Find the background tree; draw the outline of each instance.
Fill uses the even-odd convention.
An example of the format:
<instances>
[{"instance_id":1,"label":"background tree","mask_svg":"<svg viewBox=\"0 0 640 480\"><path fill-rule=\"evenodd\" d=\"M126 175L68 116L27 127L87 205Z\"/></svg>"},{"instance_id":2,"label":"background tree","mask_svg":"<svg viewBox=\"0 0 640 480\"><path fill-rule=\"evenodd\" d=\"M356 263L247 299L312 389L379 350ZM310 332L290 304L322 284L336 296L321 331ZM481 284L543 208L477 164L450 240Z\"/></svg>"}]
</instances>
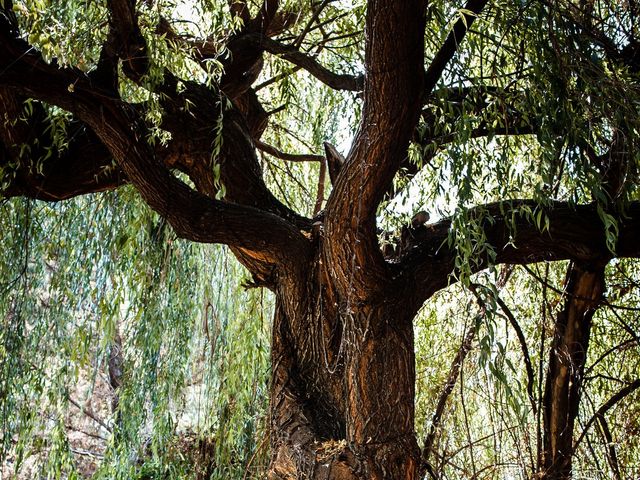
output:
<instances>
[{"instance_id":1,"label":"background tree","mask_svg":"<svg viewBox=\"0 0 640 480\"><path fill-rule=\"evenodd\" d=\"M584 387L593 315L604 300L606 264L627 265L621 258L639 256L640 204L636 202L638 107L637 11L633 2L467 2L377 1L349 4L326 1L299 6L285 2L137 2L126 0L49 2L3 0L0 18L0 82L2 195L54 202L131 184L136 190L110 198L131 208L89 206L102 223L84 214L67 220L72 235L98 236L107 253L97 259L81 258L73 280L59 275L56 248L38 252L52 274L38 277L63 305L88 296L104 320L101 352L109 361L115 408L112 459L136 469L132 442L148 417L154 431L172 432L171 400L184 380L179 376L159 383L168 391L158 392L158 374L172 371L193 347L185 321L159 319L187 313L183 280L203 267L174 258L174 249L192 249L191 260L211 252L181 242L174 248L172 235L192 242L225 244L250 274L249 286L269 288L274 295L269 388L270 478L417 478L425 472L438 477L449 467L434 462L437 431L453 389L458 381L471 469L463 473L478 476L465 390L464 362L479 335L479 363L499 381L531 451L517 453L521 473L548 478L568 478L582 436L573 432ZM28 282L33 234L31 202L6 204L18 254L7 248L6 269L21 274L4 286L4 411L25 401L23 385L43 385L51 374L28 361L25 339L52 338L57 346L70 332L62 328L50 338L45 324L24 318L24 296L28 291L36 301L51 301ZM415 319L426 300L457 280L472 290L476 308L438 398L423 449L416 431L416 371ZM568 261L566 285L550 284L563 295L554 311L544 297L540 351L533 357L528 344L532 338L499 295L511 274L491 286L496 266ZM501 314L515 331L525 367L508 375L523 374L524 403L504 372L511 361L494 323ZM604 414L639 385L633 378L597 409L585 429L597 421L608 446L613 435ZM13 433L35 424L27 408L6 417L5 450L15 449ZM201 326L214 353L222 327L212 302L206 302ZM120 276L110 273L113 262L133 262L128 271L146 270L136 247L143 239L157 271ZM69 463L63 425L58 426L50 464L56 475ZM117 322L118 313L140 300L148 320ZM89 355L91 331L75 334L64 348ZM211 462L221 445L200 445L207 460L202 476L226 474ZM118 364L135 371L141 361L141 382L118 383ZM140 349L131 359L117 357L122 335ZM617 454L613 446L605 451L610 470L621 475ZM232 400L216 417L221 426L235 406ZM160 216L140 215L139 198ZM254 432L248 432L246 450L255 451ZM152 443L152 457L163 444L161 435ZM435 222L412 214L425 208ZM474 273L490 269L478 286ZM525 417L534 412L534 436ZM66 374L69 364L62 361L57 375ZM217 369L218 381L233 377ZM36 227L46 235L46 220Z\"/></svg>"}]
</instances>

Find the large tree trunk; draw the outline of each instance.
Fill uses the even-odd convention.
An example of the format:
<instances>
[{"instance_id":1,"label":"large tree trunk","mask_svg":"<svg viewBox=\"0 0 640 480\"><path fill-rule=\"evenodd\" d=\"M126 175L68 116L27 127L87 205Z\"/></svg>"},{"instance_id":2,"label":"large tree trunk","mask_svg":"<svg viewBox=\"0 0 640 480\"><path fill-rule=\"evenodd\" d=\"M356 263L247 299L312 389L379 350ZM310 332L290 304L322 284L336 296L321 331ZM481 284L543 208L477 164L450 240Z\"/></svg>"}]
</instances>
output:
<instances>
[{"instance_id":1,"label":"large tree trunk","mask_svg":"<svg viewBox=\"0 0 640 480\"><path fill-rule=\"evenodd\" d=\"M414 431L414 405L415 375L412 318L415 313L412 308L394 302L392 298L382 298L374 303L361 304L350 298L334 299L327 277L313 273L278 292L273 334L271 409L272 457L269 479L415 479L419 462L419 451Z\"/></svg>"},{"instance_id":2,"label":"large tree trunk","mask_svg":"<svg viewBox=\"0 0 640 480\"><path fill-rule=\"evenodd\" d=\"M542 409L544 434L543 449L539 466L539 478L558 480L571 478L573 450L573 431L579 408L583 376L593 316L600 302L604 289L604 266L600 265L590 267L576 263L569 267L565 291L566 298L563 309L557 316L553 341L551 348Z\"/></svg>"}]
</instances>

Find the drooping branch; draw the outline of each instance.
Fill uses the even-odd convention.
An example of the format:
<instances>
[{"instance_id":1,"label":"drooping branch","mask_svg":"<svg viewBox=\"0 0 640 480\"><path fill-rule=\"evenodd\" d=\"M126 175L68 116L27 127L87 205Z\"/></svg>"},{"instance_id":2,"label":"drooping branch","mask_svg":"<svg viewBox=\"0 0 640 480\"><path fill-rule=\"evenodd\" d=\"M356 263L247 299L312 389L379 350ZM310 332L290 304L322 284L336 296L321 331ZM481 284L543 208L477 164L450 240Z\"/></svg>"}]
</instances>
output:
<instances>
[{"instance_id":1,"label":"drooping branch","mask_svg":"<svg viewBox=\"0 0 640 480\"><path fill-rule=\"evenodd\" d=\"M590 428L599 418L603 418L605 414L619 402L631 394L639 388L640 388L640 379L637 379L632 382L612 396L602 405L586 423L582 432L574 444L573 449L575 450L581 443Z\"/></svg>"},{"instance_id":2,"label":"drooping branch","mask_svg":"<svg viewBox=\"0 0 640 480\"><path fill-rule=\"evenodd\" d=\"M114 164L111 156L93 134L82 126L78 126L78 132L69 146L63 152L56 152L38 166L38 160L43 157L30 156L15 167L8 165L14 157L13 152L4 145L0 145L0 167L5 167L4 179L7 183L7 187L0 191L0 197L7 198L21 196L47 201L59 201L82 195L111 190L128 183L126 175ZM41 170L35 169L40 166Z\"/></svg>"},{"instance_id":3,"label":"drooping branch","mask_svg":"<svg viewBox=\"0 0 640 480\"><path fill-rule=\"evenodd\" d=\"M529 350L524 333L513 313L499 295L495 295L494 299L509 321L517 336L523 356L527 378L527 382L526 386L527 392L532 408L534 415L537 415L537 408L534 396L533 390L535 383L535 376Z\"/></svg>"},{"instance_id":4,"label":"drooping branch","mask_svg":"<svg viewBox=\"0 0 640 480\"><path fill-rule=\"evenodd\" d=\"M471 87L456 87L439 89L427 98L422 113L421 125L414 134L412 141L423 148L420 165L406 156L402 161L397 174L402 180L402 184L406 185L424 166L429 165L433 158L449 145L459 139L461 135L468 139L476 139L493 136L531 135L540 131L541 119L529 109L524 100L524 92L499 89L485 84ZM387 197L392 198L402 191L395 182L388 187ZM446 117L434 113L433 108L447 112ZM468 120L470 116L474 117L470 128ZM557 135L564 134L562 130L558 128ZM464 131L459 130L460 125L464 125Z\"/></svg>"}]
</instances>

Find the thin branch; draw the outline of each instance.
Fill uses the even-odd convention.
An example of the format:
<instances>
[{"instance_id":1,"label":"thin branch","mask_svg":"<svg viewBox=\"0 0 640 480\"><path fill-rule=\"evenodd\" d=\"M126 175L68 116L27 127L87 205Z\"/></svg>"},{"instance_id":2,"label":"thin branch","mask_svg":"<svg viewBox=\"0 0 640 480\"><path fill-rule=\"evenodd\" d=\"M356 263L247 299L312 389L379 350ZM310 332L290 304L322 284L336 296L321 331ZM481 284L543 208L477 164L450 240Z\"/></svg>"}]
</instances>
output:
<instances>
[{"instance_id":1,"label":"thin branch","mask_svg":"<svg viewBox=\"0 0 640 480\"><path fill-rule=\"evenodd\" d=\"M254 86L253 88L256 92L283 79L288 77L302 69L298 66L294 66L291 70L282 72Z\"/></svg>"},{"instance_id":2,"label":"thin branch","mask_svg":"<svg viewBox=\"0 0 640 480\"><path fill-rule=\"evenodd\" d=\"M609 348L603 353L585 370L584 375L585 378L589 377L592 370L602 361L611 354L626 346L634 344L638 344L638 338L632 338L628 339L621 343Z\"/></svg>"},{"instance_id":3,"label":"thin branch","mask_svg":"<svg viewBox=\"0 0 640 480\"><path fill-rule=\"evenodd\" d=\"M575 451L587 433L593 423L601 418L612 408L619 402L639 388L640 388L640 379L636 379L636 380L620 390L606 401L587 422L581 434L578 438L573 447L573 451Z\"/></svg>"},{"instance_id":4,"label":"thin branch","mask_svg":"<svg viewBox=\"0 0 640 480\"><path fill-rule=\"evenodd\" d=\"M460 14L460 18L456 22L441 48L437 53L426 72L424 94L429 95L441 77L448 63L454 56L468 29L473 23L475 19L482 11L488 2L488 0L469 0Z\"/></svg>"},{"instance_id":5,"label":"thin branch","mask_svg":"<svg viewBox=\"0 0 640 480\"><path fill-rule=\"evenodd\" d=\"M95 433L88 432L80 428L74 426L70 424L65 424L65 428L68 430L75 432L80 433L84 435L100 441L107 442L109 438L107 438Z\"/></svg>"},{"instance_id":6,"label":"thin branch","mask_svg":"<svg viewBox=\"0 0 640 480\"><path fill-rule=\"evenodd\" d=\"M91 411L83 407L69 396L67 398L69 402L77 408L84 414L93 420L108 431L108 432L112 433L112 430L110 426L106 424L103 420L98 417Z\"/></svg>"},{"instance_id":7,"label":"thin branch","mask_svg":"<svg viewBox=\"0 0 640 480\"><path fill-rule=\"evenodd\" d=\"M580 296L563 291L559 289L543 279L524 263L522 266L527 273L540 283L557 294L562 295L579 300L590 300L586 297ZM605 298L602 299L602 304L608 307L617 315L616 310L635 311L640 313L640 307L630 307L611 303ZM631 329L627 328L627 330L632 336L637 337L637 334ZM633 257L636 255L628 255Z\"/></svg>"},{"instance_id":8,"label":"thin branch","mask_svg":"<svg viewBox=\"0 0 640 480\"><path fill-rule=\"evenodd\" d=\"M321 155L309 154L294 154L283 152L275 147L258 140L254 140L256 147L260 150L278 159L293 162L324 162L325 158Z\"/></svg>"},{"instance_id":9,"label":"thin branch","mask_svg":"<svg viewBox=\"0 0 640 480\"><path fill-rule=\"evenodd\" d=\"M70 448L70 451L74 454L82 456L87 456L95 459L99 459L100 460L104 458L104 454L98 452L94 452L89 450L84 449Z\"/></svg>"},{"instance_id":10,"label":"thin branch","mask_svg":"<svg viewBox=\"0 0 640 480\"><path fill-rule=\"evenodd\" d=\"M477 318L474 318L474 324L470 327L461 344L451 364L447 378L440 391L435 410L431 418L431 424L424 445L421 456L421 464L418 478L423 478L427 472L434 478L437 478L429 460L432 453L437 432L448 400L454 388L460 373L461 366L470 350L477 330Z\"/></svg>"},{"instance_id":11,"label":"thin branch","mask_svg":"<svg viewBox=\"0 0 640 480\"><path fill-rule=\"evenodd\" d=\"M508 319L512 327L515 331L523 354L527 376L527 391L534 415L537 415L537 408L533 393L533 389L535 381L535 377L529 352L525 336L517 320L509 308L499 295L495 295L494 298L497 303Z\"/></svg>"},{"instance_id":12,"label":"thin branch","mask_svg":"<svg viewBox=\"0 0 640 480\"><path fill-rule=\"evenodd\" d=\"M607 459L612 471L614 475L615 480L623 480L620 472L619 463L617 456L612 434L607 421L604 416L600 416L598 419L605 442L606 446L607 454Z\"/></svg>"},{"instance_id":13,"label":"thin branch","mask_svg":"<svg viewBox=\"0 0 640 480\"><path fill-rule=\"evenodd\" d=\"M296 39L293 43L293 47L300 48L304 39L309 32L314 23L318 20L322 12L333 0L324 0L315 8L311 17Z\"/></svg>"},{"instance_id":14,"label":"thin branch","mask_svg":"<svg viewBox=\"0 0 640 480\"><path fill-rule=\"evenodd\" d=\"M364 79L362 75L357 76L345 74L336 74L323 66L312 57L302 52L294 46L282 44L265 36L257 34L252 34L247 37L262 47L266 51L272 54L277 55L299 67L304 69L323 83L332 88L337 90L360 91L363 89Z\"/></svg>"}]
</instances>

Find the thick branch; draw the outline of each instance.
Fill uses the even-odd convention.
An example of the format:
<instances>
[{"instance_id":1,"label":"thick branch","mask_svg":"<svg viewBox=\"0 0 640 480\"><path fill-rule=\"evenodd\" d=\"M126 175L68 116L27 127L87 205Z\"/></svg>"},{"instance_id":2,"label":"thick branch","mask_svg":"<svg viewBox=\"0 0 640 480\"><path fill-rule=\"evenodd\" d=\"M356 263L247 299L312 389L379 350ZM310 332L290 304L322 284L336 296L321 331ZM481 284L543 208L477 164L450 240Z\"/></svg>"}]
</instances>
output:
<instances>
[{"instance_id":1,"label":"thick branch","mask_svg":"<svg viewBox=\"0 0 640 480\"><path fill-rule=\"evenodd\" d=\"M57 106L73 113L93 130L149 205L169 221L179 236L196 241L222 243L242 248L267 261L286 260L284 252L298 251L298 255L306 255L306 241L297 229L277 216L255 208L216 201L194 191L175 177L157 159L146 142L144 131L134 109L120 101L95 90L83 74L74 70L57 68L44 62L39 54L24 42L15 38L7 24L0 19L0 40L3 46L0 50L0 82L24 94Z\"/></svg>"},{"instance_id":2,"label":"thick branch","mask_svg":"<svg viewBox=\"0 0 640 480\"><path fill-rule=\"evenodd\" d=\"M58 201L78 195L113 189L126 182L126 177L115 164L109 152L89 128L77 121L71 121L66 127L66 147L55 146L51 134L51 125L41 104L35 101L30 104L31 113L26 121L20 119L25 113L23 99L7 88L0 88L0 116L7 120L0 125L0 168L3 172L2 181L5 189L0 192L3 197L24 196L49 201Z\"/></svg>"},{"instance_id":3,"label":"thick branch","mask_svg":"<svg viewBox=\"0 0 640 480\"><path fill-rule=\"evenodd\" d=\"M173 138L163 155L170 157L166 162L187 172L201 192L214 198L218 192L217 181L224 186L226 191L225 200L258 208L279 215L302 229L310 229L311 221L297 214L278 201L265 185L251 135L252 127L247 125L243 116L234 107L226 107L220 93L193 82L183 82L184 90L181 94L176 94L175 88L166 91L169 98L162 102L165 110L162 127L170 131ZM213 142L221 145L217 156L213 157L211 150ZM214 175L214 163L220 167L220 178L216 179ZM212 132L216 135L212 143Z\"/></svg>"},{"instance_id":4,"label":"thick branch","mask_svg":"<svg viewBox=\"0 0 640 480\"><path fill-rule=\"evenodd\" d=\"M604 273L605 263L587 268L579 262L572 262L567 271L565 290L566 294L563 308L556 317L545 382L545 390L541 406L543 421L543 446L538 463L538 470L544 473L543 478L568 478L571 474L574 451L572 447L574 425L578 414L583 382L585 365L593 317L602 299L602 295L605 288Z\"/></svg>"},{"instance_id":5,"label":"thick branch","mask_svg":"<svg viewBox=\"0 0 640 480\"><path fill-rule=\"evenodd\" d=\"M147 47L137 22L137 15L135 9L135 0L108 0L107 3L110 13L110 29L116 40L114 45L115 53L122 61L122 65L124 73L135 81L139 81L149 68L149 64L147 56Z\"/></svg>"},{"instance_id":6,"label":"thick branch","mask_svg":"<svg viewBox=\"0 0 640 480\"><path fill-rule=\"evenodd\" d=\"M337 179L326 207L327 216L325 232L328 239L327 263L341 266L345 270L335 272L337 282L345 288L373 292L382 287L387 278L385 263L378 247L375 231L375 212L402 161L406 156L411 134L418 120L424 72L423 68L424 2L419 0L397 0L384 2L372 0L368 2L366 26L364 105L362 120L351 151Z\"/></svg>"},{"instance_id":7,"label":"thick branch","mask_svg":"<svg viewBox=\"0 0 640 480\"><path fill-rule=\"evenodd\" d=\"M336 74L320 64L312 57L302 52L294 46L286 45L280 43L265 36L257 36L253 35L252 40L263 47L265 51L277 55L299 67L304 69L323 83L336 90L361 91L364 84L362 76L356 76L345 74Z\"/></svg>"},{"instance_id":8,"label":"thick branch","mask_svg":"<svg viewBox=\"0 0 640 480\"><path fill-rule=\"evenodd\" d=\"M565 202L554 202L548 207L539 207L531 200L513 200L494 203L478 207L470 212L470 216L477 220L484 218L481 224L488 244L496 256L490 259L486 250L482 257L471 258L470 271L479 271L487 267L490 263L497 264L503 263L522 264L570 259L578 260L586 264L598 264L613 256L607 249L605 230L594 204L573 206ZM406 255L398 265L397 279L402 285L413 284L411 297L421 303L439 289L445 287L451 279L448 275L454 272L456 252L448 243L452 223L450 218L428 226L428 232L423 241ZM636 241L640 233L640 202L634 202L626 209L624 217L619 219L619 232L615 255L619 257L640 257L640 244ZM548 230L542 231L532 221L529 214L523 214L523 206L530 211L542 208L542 218L548 218Z\"/></svg>"},{"instance_id":9,"label":"thick branch","mask_svg":"<svg viewBox=\"0 0 640 480\"><path fill-rule=\"evenodd\" d=\"M270 145L256 139L254 142L258 149L274 157L283 160L293 162L324 162L324 157L320 155L310 154L293 154L284 152Z\"/></svg>"}]
</instances>

